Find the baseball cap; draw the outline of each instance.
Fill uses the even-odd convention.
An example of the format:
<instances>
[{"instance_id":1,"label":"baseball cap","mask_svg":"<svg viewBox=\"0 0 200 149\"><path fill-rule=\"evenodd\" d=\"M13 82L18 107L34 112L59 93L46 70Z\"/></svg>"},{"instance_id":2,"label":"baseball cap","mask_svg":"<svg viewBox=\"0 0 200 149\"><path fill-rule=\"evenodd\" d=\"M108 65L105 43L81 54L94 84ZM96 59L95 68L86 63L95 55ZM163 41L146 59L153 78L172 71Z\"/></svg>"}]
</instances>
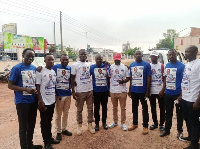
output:
<instances>
[{"instance_id":1,"label":"baseball cap","mask_svg":"<svg viewBox=\"0 0 200 149\"><path fill-rule=\"evenodd\" d=\"M114 56L114 60L121 60L121 54L119 53L115 53Z\"/></svg>"},{"instance_id":2,"label":"baseball cap","mask_svg":"<svg viewBox=\"0 0 200 149\"><path fill-rule=\"evenodd\" d=\"M155 51L151 51L153 52L149 55L157 56L160 54L158 52L154 50Z\"/></svg>"}]
</instances>

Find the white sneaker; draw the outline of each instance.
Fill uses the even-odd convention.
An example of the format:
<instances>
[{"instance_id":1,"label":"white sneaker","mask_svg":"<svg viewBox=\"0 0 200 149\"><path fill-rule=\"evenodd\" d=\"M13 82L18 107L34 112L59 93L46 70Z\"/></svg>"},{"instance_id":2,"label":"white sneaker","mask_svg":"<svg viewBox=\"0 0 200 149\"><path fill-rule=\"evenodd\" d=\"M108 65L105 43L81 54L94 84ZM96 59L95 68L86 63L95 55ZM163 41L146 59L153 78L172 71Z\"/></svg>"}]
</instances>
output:
<instances>
[{"instance_id":1,"label":"white sneaker","mask_svg":"<svg viewBox=\"0 0 200 149\"><path fill-rule=\"evenodd\" d=\"M127 131L128 128L127 128L126 124L122 124L121 126L123 131Z\"/></svg>"},{"instance_id":2,"label":"white sneaker","mask_svg":"<svg viewBox=\"0 0 200 149\"><path fill-rule=\"evenodd\" d=\"M118 126L118 123L113 123L109 125L109 128L112 128Z\"/></svg>"}]
</instances>

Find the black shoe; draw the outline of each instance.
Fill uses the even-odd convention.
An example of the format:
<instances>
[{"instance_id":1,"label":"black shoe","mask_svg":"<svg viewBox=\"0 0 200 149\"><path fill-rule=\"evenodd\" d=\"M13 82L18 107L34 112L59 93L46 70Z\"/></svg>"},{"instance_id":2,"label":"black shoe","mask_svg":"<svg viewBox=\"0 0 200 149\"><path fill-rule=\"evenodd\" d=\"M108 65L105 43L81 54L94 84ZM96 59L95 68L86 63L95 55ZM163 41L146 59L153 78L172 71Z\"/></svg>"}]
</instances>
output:
<instances>
[{"instance_id":1,"label":"black shoe","mask_svg":"<svg viewBox=\"0 0 200 149\"><path fill-rule=\"evenodd\" d=\"M95 131L99 131L99 125L97 123L95 126Z\"/></svg>"},{"instance_id":2,"label":"black shoe","mask_svg":"<svg viewBox=\"0 0 200 149\"><path fill-rule=\"evenodd\" d=\"M44 148L47 149L54 149L50 143L48 144L46 144Z\"/></svg>"},{"instance_id":3,"label":"black shoe","mask_svg":"<svg viewBox=\"0 0 200 149\"><path fill-rule=\"evenodd\" d=\"M159 127L155 124L154 124L150 126L150 130L153 130Z\"/></svg>"},{"instance_id":4,"label":"black shoe","mask_svg":"<svg viewBox=\"0 0 200 149\"><path fill-rule=\"evenodd\" d=\"M72 136L72 133L67 130L63 131L62 132L63 135Z\"/></svg>"},{"instance_id":5,"label":"black shoe","mask_svg":"<svg viewBox=\"0 0 200 149\"><path fill-rule=\"evenodd\" d=\"M106 131L108 128L108 127L106 123L103 123L103 127Z\"/></svg>"},{"instance_id":6,"label":"black shoe","mask_svg":"<svg viewBox=\"0 0 200 149\"><path fill-rule=\"evenodd\" d=\"M185 149L199 149L199 144L198 146L194 146L190 144L188 147L184 148Z\"/></svg>"},{"instance_id":7,"label":"black shoe","mask_svg":"<svg viewBox=\"0 0 200 149\"><path fill-rule=\"evenodd\" d=\"M51 137L50 144L59 144L61 142L58 140L54 140L56 139L52 138Z\"/></svg>"},{"instance_id":8,"label":"black shoe","mask_svg":"<svg viewBox=\"0 0 200 149\"><path fill-rule=\"evenodd\" d=\"M61 133L57 133L56 140L62 141L60 140L62 140L62 136Z\"/></svg>"},{"instance_id":9,"label":"black shoe","mask_svg":"<svg viewBox=\"0 0 200 149\"><path fill-rule=\"evenodd\" d=\"M28 149L42 149L44 147L41 145L33 145L33 144L29 146Z\"/></svg>"},{"instance_id":10,"label":"black shoe","mask_svg":"<svg viewBox=\"0 0 200 149\"><path fill-rule=\"evenodd\" d=\"M170 131L169 130L165 130L161 132L160 137L163 137L170 134Z\"/></svg>"},{"instance_id":11,"label":"black shoe","mask_svg":"<svg viewBox=\"0 0 200 149\"><path fill-rule=\"evenodd\" d=\"M161 126L159 127L160 131L164 131L164 126Z\"/></svg>"},{"instance_id":12,"label":"black shoe","mask_svg":"<svg viewBox=\"0 0 200 149\"><path fill-rule=\"evenodd\" d=\"M179 137L179 140L186 142L190 142L192 140L188 137Z\"/></svg>"}]
</instances>

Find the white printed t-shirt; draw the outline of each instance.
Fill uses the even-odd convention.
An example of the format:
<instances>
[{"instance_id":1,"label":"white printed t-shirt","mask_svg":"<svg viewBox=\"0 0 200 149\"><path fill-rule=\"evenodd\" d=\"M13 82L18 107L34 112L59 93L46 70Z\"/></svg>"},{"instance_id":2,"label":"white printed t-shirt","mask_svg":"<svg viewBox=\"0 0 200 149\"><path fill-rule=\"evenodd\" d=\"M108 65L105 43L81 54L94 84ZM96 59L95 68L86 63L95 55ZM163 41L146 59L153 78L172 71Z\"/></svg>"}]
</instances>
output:
<instances>
[{"instance_id":1,"label":"white printed t-shirt","mask_svg":"<svg viewBox=\"0 0 200 149\"><path fill-rule=\"evenodd\" d=\"M151 77L151 84L150 93L153 94L159 94L159 93L161 90L163 86L163 76L162 72L161 63L154 64L150 63L151 67L152 74Z\"/></svg>"},{"instance_id":2,"label":"white printed t-shirt","mask_svg":"<svg viewBox=\"0 0 200 149\"><path fill-rule=\"evenodd\" d=\"M90 76L90 67L92 63L87 62L83 62L79 61L75 63L74 63L71 68L71 73L72 75L76 75L75 80L77 84L76 88L76 92L87 92L93 90L93 87L92 82Z\"/></svg>"},{"instance_id":3,"label":"white printed t-shirt","mask_svg":"<svg viewBox=\"0 0 200 149\"><path fill-rule=\"evenodd\" d=\"M36 72L36 84L40 84L40 91L42 98L43 101L45 105L53 105L51 104L55 103L55 90L56 78L56 74L54 70L52 69L50 70L46 68L43 68L41 72Z\"/></svg>"},{"instance_id":4,"label":"white printed t-shirt","mask_svg":"<svg viewBox=\"0 0 200 149\"><path fill-rule=\"evenodd\" d=\"M183 74L183 77L181 85L182 91L182 99L183 99L189 102L195 102L197 99L199 94L200 88L200 60L198 59L192 61L187 63Z\"/></svg>"},{"instance_id":5,"label":"white printed t-shirt","mask_svg":"<svg viewBox=\"0 0 200 149\"><path fill-rule=\"evenodd\" d=\"M126 83L120 84L116 81L120 80L124 80L127 78L125 77L130 77L128 69L125 65L121 63L122 64L118 65L112 64L110 68L110 75L111 79L110 90L111 93L118 93L127 92Z\"/></svg>"}]
</instances>

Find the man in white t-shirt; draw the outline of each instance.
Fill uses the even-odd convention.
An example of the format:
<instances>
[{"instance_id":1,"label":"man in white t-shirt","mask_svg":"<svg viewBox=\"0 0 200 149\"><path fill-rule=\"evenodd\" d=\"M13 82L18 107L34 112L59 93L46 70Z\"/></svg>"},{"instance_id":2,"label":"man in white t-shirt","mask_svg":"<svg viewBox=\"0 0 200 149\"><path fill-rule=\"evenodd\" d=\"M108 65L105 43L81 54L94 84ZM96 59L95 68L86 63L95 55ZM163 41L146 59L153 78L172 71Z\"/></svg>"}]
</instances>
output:
<instances>
[{"instance_id":1,"label":"man in white t-shirt","mask_svg":"<svg viewBox=\"0 0 200 149\"><path fill-rule=\"evenodd\" d=\"M196 108L195 102L199 100L200 100L200 61L198 58L197 60L198 48L195 46L193 45L186 48L185 52L185 56L187 60L188 58L188 62L186 65L184 72L181 86L182 88L182 107L184 119L185 119L188 132L188 137L180 138L186 141L191 141L191 144L185 149L199 149L199 143L198 145L199 139L200 125L199 118L199 114L200 110Z\"/></svg>"},{"instance_id":2,"label":"man in white t-shirt","mask_svg":"<svg viewBox=\"0 0 200 149\"><path fill-rule=\"evenodd\" d=\"M42 72L36 72L36 86L38 93L39 94L37 94L41 120L41 130L44 143L45 147L45 149L52 149L54 148L50 145L52 144L56 144L60 143L60 141L53 138L52 137L51 129L52 125L51 123L54 111L55 103L55 90L56 78L56 74L54 70L52 68L54 64L54 57L52 54L48 53L44 55L44 61L46 64L46 66L40 71Z\"/></svg>"},{"instance_id":3,"label":"man in white t-shirt","mask_svg":"<svg viewBox=\"0 0 200 149\"><path fill-rule=\"evenodd\" d=\"M112 128L118 125L118 113L117 115L118 109L118 99L120 104L121 110L121 126L124 131L128 130L127 129L127 127L125 123L126 119L126 107L127 91L126 84L129 80L129 74L128 69L125 65L121 63L121 55L120 53L116 53L114 56L114 64L111 65L110 70L110 77L111 81L110 86L110 93L111 99L113 106L113 121L115 122L110 125L109 124L109 128Z\"/></svg>"},{"instance_id":4,"label":"man in white t-shirt","mask_svg":"<svg viewBox=\"0 0 200 149\"><path fill-rule=\"evenodd\" d=\"M159 106L160 110L160 122L159 127L160 125L160 130L163 131L164 129L163 124L164 126L165 118L165 112L164 97L161 97L159 94L163 86L163 80L164 64L159 63L158 61L159 55L157 51L152 51L151 56L150 54L151 60L151 64L150 62L152 74L151 79L150 96L149 100L150 100L151 109L152 117L154 124L150 126L150 130L153 130L157 128L158 126L157 114L156 107L156 99L158 99Z\"/></svg>"},{"instance_id":5,"label":"man in white t-shirt","mask_svg":"<svg viewBox=\"0 0 200 149\"><path fill-rule=\"evenodd\" d=\"M86 63L87 55L85 49L81 49L79 52L79 58L80 60L72 65L71 72L72 75L71 78L72 93L73 97L76 101L77 113L77 125L78 123L77 131L77 135L81 135L82 133L82 114L84 103L86 100L88 115L88 129L90 133L95 133L95 131L93 127L92 128L93 114L93 89L92 82L90 76L90 67L91 63L87 62ZM75 81L77 85L76 86L76 91L75 88Z\"/></svg>"}]
</instances>

